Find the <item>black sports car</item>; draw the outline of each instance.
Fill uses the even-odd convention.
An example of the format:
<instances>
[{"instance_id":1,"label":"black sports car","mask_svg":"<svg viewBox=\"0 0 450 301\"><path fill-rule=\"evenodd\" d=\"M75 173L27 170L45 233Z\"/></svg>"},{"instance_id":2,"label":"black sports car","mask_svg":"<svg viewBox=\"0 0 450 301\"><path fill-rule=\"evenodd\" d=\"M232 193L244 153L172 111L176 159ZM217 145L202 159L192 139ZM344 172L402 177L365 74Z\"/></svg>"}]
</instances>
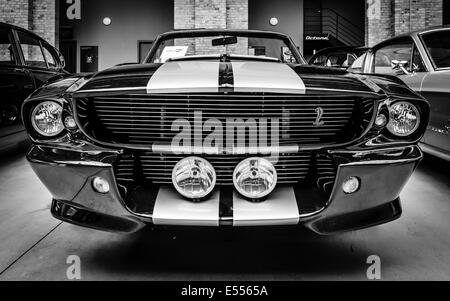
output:
<instances>
[{"instance_id":1,"label":"black sports car","mask_svg":"<svg viewBox=\"0 0 450 301\"><path fill-rule=\"evenodd\" d=\"M400 193L421 159L423 154L417 144L424 134L429 119L429 104L395 77L359 75L340 70L308 66L290 38L280 33L259 31L213 30L190 30L165 33L158 37L143 64L118 66L87 77L70 77L42 87L27 99L23 107L24 122L34 145L27 156L33 168L54 198L51 211L56 218L85 227L120 232L135 232L147 224L189 226L247 226L304 225L317 233L328 234L368 227L394 220L401 215Z\"/></svg>"},{"instance_id":2,"label":"black sports car","mask_svg":"<svg viewBox=\"0 0 450 301\"><path fill-rule=\"evenodd\" d=\"M67 74L64 70L64 61L60 52L44 40L33 33L24 29L11 25L0 22L0 135L0 151L17 145L26 140L27 136L21 118L20 109L24 100L37 88L53 78Z\"/></svg>"}]
</instances>

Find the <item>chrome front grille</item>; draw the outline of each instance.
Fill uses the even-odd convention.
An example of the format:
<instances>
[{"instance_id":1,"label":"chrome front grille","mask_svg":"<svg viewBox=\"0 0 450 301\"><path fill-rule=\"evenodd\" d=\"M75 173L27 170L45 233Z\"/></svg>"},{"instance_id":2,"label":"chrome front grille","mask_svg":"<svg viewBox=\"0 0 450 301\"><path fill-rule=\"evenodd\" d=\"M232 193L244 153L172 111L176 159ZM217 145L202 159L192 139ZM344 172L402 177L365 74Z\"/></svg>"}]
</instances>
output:
<instances>
[{"instance_id":1,"label":"chrome front grille","mask_svg":"<svg viewBox=\"0 0 450 301\"><path fill-rule=\"evenodd\" d=\"M243 121L253 120L257 123L263 119L268 120L268 142L272 141L272 120L277 120L279 141L279 145L296 144L324 144L345 142L353 139L360 135L369 125L373 112L373 100L347 96L339 96L331 97L308 95L225 94L209 95L200 94L170 95L160 95L131 94L125 95L87 97L75 99L77 115L80 123L86 133L98 141L113 144L131 146L135 145L144 146L150 146L155 143L170 142L179 132L172 131L173 121L182 119L187 120L193 128L195 115L201 112L203 124L208 119L219 120L225 126L229 120L239 119ZM203 138L212 133L204 131ZM244 125L238 120L235 126Z\"/></svg>"},{"instance_id":2,"label":"chrome front grille","mask_svg":"<svg viewBox=\"0 0 450 301\"><path fill-rule=\"evenodd\" d=\"M148 181L154 184L172 184L172 171L176 164L186 156L156 154L148 152L139 152L134 154L125 154L121 156L114 166L116 179L119 183ZM304 151L304 153L280 155L280 158L275 166L278 174L278 183L283 184L294 184L301 180L306 178L310 170L312 154ZM205 156L204 158L208 160L216 170L217 180L217 185L233 185L233 180L232 178L235 167L247 157L243 156Z\"/></svg>"}]
</instances>

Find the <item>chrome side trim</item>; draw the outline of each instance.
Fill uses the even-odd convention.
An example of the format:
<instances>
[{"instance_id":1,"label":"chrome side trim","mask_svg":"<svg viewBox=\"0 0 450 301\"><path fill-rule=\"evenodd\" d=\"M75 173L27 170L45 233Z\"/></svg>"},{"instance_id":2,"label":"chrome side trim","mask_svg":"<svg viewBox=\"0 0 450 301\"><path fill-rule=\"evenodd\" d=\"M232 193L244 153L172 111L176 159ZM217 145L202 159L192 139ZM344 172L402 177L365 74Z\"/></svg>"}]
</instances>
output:
<instances>
[{"instance_id":1,"label":"chrome side trim","mask_svg":"<svg viewBox=\"0 0 450 301\"><path fill-rule=\"evenodd\" d=\"M292 186L287 187L278 187L264 202L251 202L245 199L238 193L234 191L233 202L233 226L256 226L287 225L297 225L300 220L300 216L294 190Z\"/></svg>"},{"instance_id":2,"label":"chrome side trim","mask_svg":"<svg viewBox=\"0 0 450 301\"><path fill-rule=\"evenodd\" d=\"M152 220L155 225L171 225L175 226L179 225L186 226L219 226L219 207L220 195L219 191L213 192L210 198L203 202L192 202L183 198L173 189L165 187L160 187L153 210Z\"/></svg>"},{"instance_id":3,"label":"chrome side trim","mask_svg":"<svg viewBox=\"0 0 450 301\"><path fill-rule=\"evenodd\" d=\"M318 88L317 88L307 88L308 91L325 91L338 92L349 93L366 94L380 96L380 94L374 92L364 91L351 90L339 89Z\"/></svg>"},{"instance_id":4,"label":"chrome side trim","mask_svg":"<svg viewBox=\"0 0 450 301\"><path fill-rule=\"evenodd\" d=\"M267 147L241 147L225 148L225 149L217 147L199 147L193 146L189 147L177 146L173 146L169 144L161 143L154 143L151 148L153 153L172 154L198 154L202 155L206 154L210 155L231 154L229 155L250 154L265 154L270 155L274 154L297 153L299 152L299 145L291 145Z\"/></svg>"},{"instance_id":5,"label":"chrome side trim","mask_svg":"<svg viewBox=\"0 0 450 301\"><path fill-rule=\"evenodd\" d=\"M146 89L146 87L126 87L124 88L111 88L99 89L81 90L75 91L78 93L90 93L107 92L111 92L130 91L135 91L140 90L145 91Z\"/></svg>"}]
</instances>

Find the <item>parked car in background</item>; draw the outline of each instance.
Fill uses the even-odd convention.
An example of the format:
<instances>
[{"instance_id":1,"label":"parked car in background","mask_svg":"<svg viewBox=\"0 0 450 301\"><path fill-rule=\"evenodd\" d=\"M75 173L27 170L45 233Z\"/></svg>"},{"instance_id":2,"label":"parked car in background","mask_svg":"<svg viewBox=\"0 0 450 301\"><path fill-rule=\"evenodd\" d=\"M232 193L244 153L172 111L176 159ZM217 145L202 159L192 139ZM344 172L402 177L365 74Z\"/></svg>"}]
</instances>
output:
<instances>
[{"instance_id":1,"label":"parked car in background","mask_svg":"<svg viewBox=\"0 0 450 301\"><path fill-rule=\"evenodd\" d=\"M0 151L8 148L26 140L27 138L21 118L21 106L24 100L36 89L53 78L58 77L68 73L63 70L64 66L64 61L57 49L38 36L27 30L14 26L3 23L0 23Z\"/></svg>"},{"instance_id":2,"label":"parked car in background","mask_svg":"<svg viewBox=\"0 0 450 301\"><path fill-rule=\"evenodd\" d=\"M338 47L332 47L323 49L314 54L309 60L308 63L312 65L345 69L352 65L356 59L369 49L366 47L344 46L340 46Z\"/></svg>"},{"instance_id":3,"label":"parked car in background","mask_svg":"<svg viewBox=\"0 0 450 301\"><path fill-rule=\"evenodd\" d=\"M208 30L171 31L157 38L143 64L124 65L101 71L93 75L67 78L40 88L27 99L22 107L25 125L34 145L27 156L34 170L53 196L51 212L58 219L89 228L127 233L137 231L147 224L161 226L261 226L304 225L317 233L330 234L364 228L392 221L401 216L400 193L422 158L422 153L418 145L428 123L429 103L397 78L381 76L363 76L336 69L308 66L290 38L282 33L248 30Z\"/></svg>"},{"instance_id":4,"label":"parked car in background","mask_svg":"<svg viewBox=\"0 0 450 301\"><path fill-rule=\"evenodd\" d=\"M450 27L441 27L412 32L392 38L377 45L358 58L348 70L353 72L382 74L395 76L401 79L412 89L421 94L430 102L431 108L430 122L421 144L424 151L448 161L450 160Z\"/></svg>"}]
</instances>

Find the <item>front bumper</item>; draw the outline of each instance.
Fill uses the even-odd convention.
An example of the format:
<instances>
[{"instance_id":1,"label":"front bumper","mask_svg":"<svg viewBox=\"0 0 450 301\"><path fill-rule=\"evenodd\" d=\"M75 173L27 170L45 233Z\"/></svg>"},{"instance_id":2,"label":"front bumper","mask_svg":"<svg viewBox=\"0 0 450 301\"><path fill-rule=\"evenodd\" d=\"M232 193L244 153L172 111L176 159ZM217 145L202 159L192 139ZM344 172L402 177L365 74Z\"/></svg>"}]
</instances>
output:
<instances>
[{"instance_id":1,"label":"front bumper","mask_svg":"<svg viewBox=\"0 0 450 301\"><path fill-rule=\"evenodd\" d=\"M232 214L225 216L220 215L222 198L219 192L214 193L208 201L200 203L189 202L183 199L170 188L163 187L159 189L151 214L137 214L126 205L119 192L113 170L113 165L119 153L112 150L90 151L34 146L27 155L33 169L53 196L52 213L56 218L75 224L100 230L129 233L137 231L147 224L190 226L218 226L224 224L236 226L283 225L303 224L319 234L330 234L364 228L391 221L401 216L401 208L399 198L400 193L423 156L419 146L400 147L371 151L330 151L330 154L339 165L333 190L326 204L317 211L302 215L297 206L303 197L292 187L278 187L266 202L252 203L242 199L235 193L231 195ZM360 178L361 188L355 194L345 194L342 189L343 182L351 176ZM112 190L106 194L98 194L92 187L93 177L101 177L109 181Z\"/></svg>"}]
</instances>

